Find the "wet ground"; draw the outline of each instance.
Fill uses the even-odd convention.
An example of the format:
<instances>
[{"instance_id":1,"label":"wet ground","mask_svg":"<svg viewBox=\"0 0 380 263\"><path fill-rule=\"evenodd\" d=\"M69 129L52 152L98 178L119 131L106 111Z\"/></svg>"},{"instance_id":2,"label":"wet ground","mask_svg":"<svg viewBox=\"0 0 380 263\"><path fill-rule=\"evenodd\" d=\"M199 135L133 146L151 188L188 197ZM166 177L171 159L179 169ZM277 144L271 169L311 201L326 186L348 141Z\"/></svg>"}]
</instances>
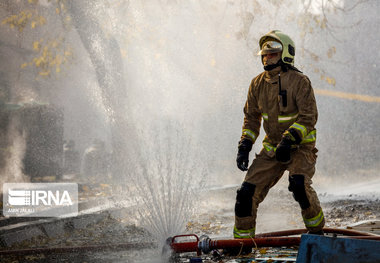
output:
<instances>
[{"instance_id":1,"label":"wet ground","mask_svg":"<svg viewBox=\"0 0 380 263\"><path fill-rule=\"evenodd\" d=\"M354 196L349 196L344 199L329 202L325 204L326 217L328 218L328 225L332 227L340 227L357 223L362 221L371 220L380 220L380 200L376 198L377 199L370 199L366 197Z\"/></svg>"},{"instance_id":2,"label":"wet ground","mask_svg":"<svg viewBox=\"0 0 380 263\"><path fill-rule=\"evenodd\" d=\"M84 229L74 229L68 234L54 238L39 238L19 243L8 249L17 249L39 247L54 247L98 245L105 244L109 245L129 242L136 243L148 241L152 241L151 235L141 228L135 225L133 211L126 209L124 218L118 219L110 217L88 226ZM193 233L199 235L207 235L213 238L231 238L234 219L233 210L237 186L211 188L199 194L199 200L204 200L196 204L196 214L187 222L185 233ZM71 253L57 253L49 254L45 253L25 255L0 256L0 262L125 262L138 263L161 262L161 249L160 244L157 249L132 249L117 251L100 249L96 250ZM326 227L345 227L366 220L376 220L380 218L380 205L379 198L376 194L370 195L359 195L355 194L341 195L329 195L323 193L319 195L326 219ZM259 206L259 215L257 221L257 233L299 228L304 228L298 205L293 199L290 193L283 187L279 187L270 191L267 199ZM284 250L283 254L279 249L274 251L258 249L252 254L258 258L262 258L281 252L281 256L294 257L294 250ZM203 256L204 262L237 262L230 258L218 258L218 255ZM194 254L178 256L175 262L189 262L189 258L195 256Z\"/></svg>"},{"instance_id":3,"label":"wet ground","mask_svg":"<svg viewBox=\"0 0 380 263\"><path fill-rule=\"evenodd\" d=\"M359 195L355 194L343 195L319 194L319 196L326 220L326 227L343 227L355 224L359 222L370 220L380 220L380 195L373 194L367 195ZM194 220L190 221L187 226L187 231L199 234L206 234L221 237L231 237L234 219L233 208L234 207L236 188L231 187L221 191L215 190L213 194L209 194L209 199L200 206L200 213L194 216ZM278 188L270 191L267 197L259 207L257 222L257 233L276 231L289 229L304 228L299 206L288 191Z\"/></svg>"}]
</instances>

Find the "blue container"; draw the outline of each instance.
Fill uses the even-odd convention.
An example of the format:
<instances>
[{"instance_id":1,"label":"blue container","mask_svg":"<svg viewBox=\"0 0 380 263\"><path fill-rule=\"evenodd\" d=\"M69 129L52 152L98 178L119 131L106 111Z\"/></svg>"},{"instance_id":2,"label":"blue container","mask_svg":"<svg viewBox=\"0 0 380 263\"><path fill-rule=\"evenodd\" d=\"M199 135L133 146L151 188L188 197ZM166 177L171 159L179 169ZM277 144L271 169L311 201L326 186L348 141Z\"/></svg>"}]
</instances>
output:
<instances>
[{"instance_id":1,"label":"blue container","mask_svg":"<svg viewBox=\"0 0 380 263\"><path fill-rule=\"evenodd\" d=\"M190 261L188 262L193 263L198 263L202 262L202 258L190 258Z\"/></svg>"},{"instance_id":2,"label":"blue container","mask_svg":"<svg viewBox=\"0 0 380 263\"><path fill-rule=\"evenodd\" d=\"M296 263L344 263L371 263L380 262L380 241L357 239L311 235L302 235Z\"/></svg>"}]
</instances>

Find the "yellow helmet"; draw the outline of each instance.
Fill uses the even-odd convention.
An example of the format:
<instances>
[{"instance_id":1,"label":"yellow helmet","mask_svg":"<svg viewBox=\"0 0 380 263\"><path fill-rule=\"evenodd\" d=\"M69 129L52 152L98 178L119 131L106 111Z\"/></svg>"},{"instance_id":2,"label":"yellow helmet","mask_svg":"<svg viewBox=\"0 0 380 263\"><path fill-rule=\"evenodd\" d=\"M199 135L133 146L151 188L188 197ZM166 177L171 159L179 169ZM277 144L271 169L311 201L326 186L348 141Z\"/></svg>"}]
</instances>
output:
<instances>
[{"instance_id":1,"label":"yellow helmet","mask_svg":"<svg viewBox=\"0 0 380 263\"><path fill-rule=\"evenodd\" d=\"M279 30L273 30L261 37L259 43L260 51L257 55L262 55L270 53L282 52L282 60L285 64L294 65L295 45L292 39L287 35L283 33ZM278 42L281 43L282 47L279 47Z\"/></svg>"}]
</instances>

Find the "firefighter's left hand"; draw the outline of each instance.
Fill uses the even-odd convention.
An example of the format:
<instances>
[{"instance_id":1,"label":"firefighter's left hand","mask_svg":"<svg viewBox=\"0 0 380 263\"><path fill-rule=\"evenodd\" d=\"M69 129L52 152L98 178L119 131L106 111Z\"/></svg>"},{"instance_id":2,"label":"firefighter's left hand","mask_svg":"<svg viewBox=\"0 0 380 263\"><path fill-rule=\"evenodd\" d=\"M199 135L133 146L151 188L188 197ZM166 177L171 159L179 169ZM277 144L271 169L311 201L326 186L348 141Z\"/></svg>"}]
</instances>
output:
<instances>
[{"instance_id":1,"label":"firefighter's left hand","mask_svg":"<svg viewBox=\"0 0 380 263\"><path fill-rule=\"evenodd\" d=\"M285 163L289 162L291 158L291 147L293 143L289 138L285 137L283 137L283 138L279 144L278 143L275 155L276 153L276 160L280 162Z\"/></svg>"}]
</instances>

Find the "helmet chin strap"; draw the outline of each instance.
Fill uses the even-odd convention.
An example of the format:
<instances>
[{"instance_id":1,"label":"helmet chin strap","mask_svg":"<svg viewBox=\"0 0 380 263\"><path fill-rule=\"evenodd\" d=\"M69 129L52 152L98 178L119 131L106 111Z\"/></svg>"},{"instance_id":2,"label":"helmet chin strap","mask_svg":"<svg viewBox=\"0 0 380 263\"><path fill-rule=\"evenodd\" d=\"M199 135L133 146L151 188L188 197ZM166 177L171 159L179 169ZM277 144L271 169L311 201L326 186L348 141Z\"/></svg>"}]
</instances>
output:
<instances>
[{"instance_id":1,"label":"helmet chin strap","mask_svg":"<svg viewBox=\"0 0 380 263\"><path fill-rule=\"evenodd\" d=\"M264 66L264 70L266 71L270 71L278 67L280 65L283 72L287 72L290 68L290 70L294 70L301 73L303 72L301 71L295 67L284 63L281 58L276 64L274 64Z\"/></svg>"},{"instance_id":2,"label":"helmet chin strap","mask_svg":"<svg viewBox=\"0 0 380 263\"><path fill-rule=\"evenodd\" d=\"M270 71L277 67L282 65L282 62L281 64L282 60L280 58L279 60L276 64L266 65L264 66L264 70L266 71Z\"/></svg>"}]
</instances>

